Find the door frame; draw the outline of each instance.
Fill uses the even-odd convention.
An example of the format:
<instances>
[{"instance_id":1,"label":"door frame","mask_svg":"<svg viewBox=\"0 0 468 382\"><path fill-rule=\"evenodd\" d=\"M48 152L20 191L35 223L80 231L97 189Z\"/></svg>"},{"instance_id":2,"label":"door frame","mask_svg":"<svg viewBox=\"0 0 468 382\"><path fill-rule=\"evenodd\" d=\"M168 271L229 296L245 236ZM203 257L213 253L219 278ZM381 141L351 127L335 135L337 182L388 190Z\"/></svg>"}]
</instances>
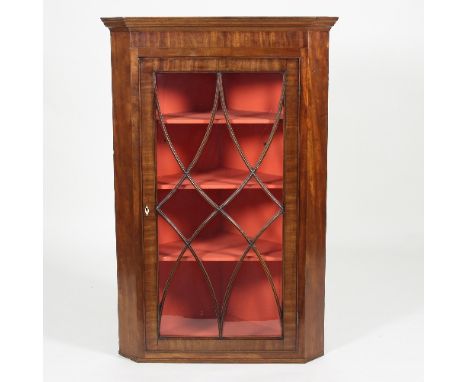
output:
<instances>
[{"instance_id":1,"label":"door frame","mask_svg":"<svg viewBox=\"0 0 468 382\"><path fill-rule=\"evenodd\" d=\"M299 60L294 58L198 57L147 57L138 59L139 91L135 101L139 103L141 184L143 237L142 246L144 266L144 298L145 342L147 351L168 353L179 352L272 352L291 352L297 350L298 315L297 251L298 245L298 215L299 111ZM282 338L269 339L259 338L233 338L217 339L196 337L192 338L158 338L157 317L158 296L157 225L157 216L154 209L156 202L155 124L154 115L154 92L153 75L154 71L201 72L285 72L286 90L285 99L284 148L284 183L283 196L285 211L283 218L283 303L283 334ZM146 205L151 208L147 217L143 212Z\"/></svg>"}]
</instances>

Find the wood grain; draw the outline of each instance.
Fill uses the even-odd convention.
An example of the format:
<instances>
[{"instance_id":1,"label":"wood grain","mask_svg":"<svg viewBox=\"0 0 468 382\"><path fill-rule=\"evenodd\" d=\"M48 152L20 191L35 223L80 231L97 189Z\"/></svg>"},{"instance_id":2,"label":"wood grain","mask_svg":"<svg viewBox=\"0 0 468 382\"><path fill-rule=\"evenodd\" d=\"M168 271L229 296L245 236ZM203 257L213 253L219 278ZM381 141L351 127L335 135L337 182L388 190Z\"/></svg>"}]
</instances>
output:
<instances>
[{"instance_id":1,"label":"wood grain","mask_svg":"<svg viewBox=\"0 0 468 382\"><path fill-rule=\"evenodd\" d=\"M338 18L336 17L115 17L111 18L101 18L102 22L111 30L128 31L137 31L157 29L171 29L181 30L189 28L215 30L219 28L223 30L228 29L232 29L239 30L244 28L265 29L273 30L282 29L291 30L295 28L304 29L314 29L327 31L334 25Z\"/></svg>"},{"instance_id":2,"label":"wood grain","mask_svg":"<svg viewBox=\"0 0 468 382\"><path fill-rule=\"evenodd\" d=\"M141 222L139 148L139 133L135 124L132 104L131 58L129 52L129 34L122 32L112 32L112 86L113 98L114 174L117 260L118 292L119 331L119 348L121 352L138 356L144 356L144 332L142 304L143 303L142 276L143 267L141 245Z\"/></svg>"},{"instance_id":3,"label":"wood grain","mask_svg":"<svg viewBox=\"0 0 468 382\"><path fill-rule=\"evenodd\" d=\"M282 339L264 339L252 338L223 340L201 339L157 338L158 329L155 314L157 307L157 253L154 247L155 237L153 213L144 218L145 236L152 236L144 241L150 245L145 251L146 266L152 268L145 272L146 336L147 349L153 351L178 351L203 352L207 350L235 353L278 350L283 351L295 350L296 342L296 274L295 251L297 238L295 232L295 216L297 181L297 142L298 134L297 118L298 60L258 59L235 59L231 58L213 59L204 58L192 59L146 59L140 59L140 85L142 132L142 157L147 159L143 160L143 195L149 195L148 201L144 200L143 204L154 203L155 183L154 161L154 144L149 144L155 141L154 122L152 115L152 76L155 71L175 72L206 71L246 72L259 71L287 71L286 84L286 110L291 110L286 116L285 130L287 142L284 155L288 158L285 179L285 184L287 197L286 207L283 269L286 286L283 297L284 312L284 331Z\"/></svg>"},{"instance_id":4,"label":"wood grain","mask_svg":"<svg viewBox=\"0 0 468 382\"><path fill-rule=\"evenodd\" d=\"M306 359L310 360L323 354L324 348L324 308L325 286L325 251L326 217L327 129L328 77L328 33L312 31L308 33L308 47L302 50L301 67L301 107L299 160L300 176L299 188L300 198L299 216L300 224L298 259L300 272L299 285L299 290L305 290L300 294L299 307L299 343Z\"/></svg>"},{"instance_id":5,"label":"wood grain","mask_svg":"<svg viewBox=\"0 0 468 382\"><path fill-rule=\"evenodd\" d=\"M119 320L119 353L140 362L305 362L323 354L323 339L325 279L326 181L328 78L328 31L338 18L300 18L106 18L102 20L111 31L114 144L114 164ZM156 196L156 174L152 84L153 70L177 71L287 71L286 108L284 138L284 185L285 211L283 229L284 245L283 292L283 339L217 339L157 338L157 221L154 211ZM144 205L150 206L149 216L143 216Z\"/></svg>"}]
</instances>

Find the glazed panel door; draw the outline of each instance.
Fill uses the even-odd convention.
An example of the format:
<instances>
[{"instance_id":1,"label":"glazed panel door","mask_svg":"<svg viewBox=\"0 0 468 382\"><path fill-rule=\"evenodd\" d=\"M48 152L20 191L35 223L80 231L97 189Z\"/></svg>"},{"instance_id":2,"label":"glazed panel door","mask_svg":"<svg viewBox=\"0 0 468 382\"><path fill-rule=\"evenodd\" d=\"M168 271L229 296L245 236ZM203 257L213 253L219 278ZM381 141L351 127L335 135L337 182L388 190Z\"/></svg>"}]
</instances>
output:
<instances>
[{"instance_id":1,"label":"glazed panel door","mask_svg":"<svg viewBox=\"0 0 468 382\"><path fill-rule=\"evenodd\" d=\"M267 350L290 351L295 349L297 328L296 308L297 294L296 287L298 132L298 61L294 59L234 58L146 58L139 61L141 121L141 153L144 241L146 346L148 350L165 352L206 350L219 351L258 351Z\"/></svg>"}]
</instances>

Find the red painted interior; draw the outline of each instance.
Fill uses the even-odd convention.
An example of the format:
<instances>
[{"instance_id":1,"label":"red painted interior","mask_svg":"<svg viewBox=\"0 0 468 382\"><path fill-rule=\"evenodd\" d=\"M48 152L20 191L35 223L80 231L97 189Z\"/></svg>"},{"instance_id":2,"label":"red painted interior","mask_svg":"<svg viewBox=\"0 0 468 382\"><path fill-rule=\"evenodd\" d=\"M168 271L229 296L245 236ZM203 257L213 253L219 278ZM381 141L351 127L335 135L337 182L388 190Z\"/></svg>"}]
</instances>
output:
<instances>
[{"instance_id":1,"label":"red painted interior","mask_svg":"<svg viewBox=\"0 0 468 382\"><path fill-rule=\"evenodd\" d=\"M159 103L172 141L183 163L187 167L197 151L206 130L215 95L216 73L159 73L157 77ZM271 131L281 92L282 78L281 73L223 73L223 86L232 124L241 147L251 165L255 164ZM160 335L167 336L217 337L218 329L213 300L200 268L188 249L182 257L167 294L160 324ZM223 337L279 337L282 332L280 319L271 286L252 249L246 257L234 282L225 317L223 331ZM194 179L218 205L236 190L249 173L230 137L223 114L219 105L217 114L210 137L198 162L191 172ZM212 283L218 303L222 303L228 282L234 268L248 244L236 228L219 213L193 241L192 247L203 263ZM225 209L244 231L249 238L253 238L279 208L253 178ZM187 179L162 209L187 239L195 230L213 210ZM282 219L280 216L259 238L256 245L267 264L280 300L282 295ZM269 150L257 174L280 203L283 197L283 130L280 122ZM158 123L156 136L157 154L157 198L160 202L177 183L183 174L173 156ZM160 299L169 274L184 244L172 227L158 216L159 289Z\"/></svg>"}]
</instances>

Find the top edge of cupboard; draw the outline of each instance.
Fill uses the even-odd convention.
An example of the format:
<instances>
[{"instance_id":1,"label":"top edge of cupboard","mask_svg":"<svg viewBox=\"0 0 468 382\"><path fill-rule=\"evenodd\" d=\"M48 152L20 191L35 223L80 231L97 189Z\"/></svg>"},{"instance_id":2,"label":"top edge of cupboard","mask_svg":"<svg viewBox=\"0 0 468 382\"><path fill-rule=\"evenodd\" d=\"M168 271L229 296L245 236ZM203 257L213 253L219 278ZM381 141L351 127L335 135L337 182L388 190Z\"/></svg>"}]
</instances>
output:
<instances>
[{"instance_id":1,"label":"top edge of cupboard","mask_svg":"<svg viewBox=\"0 0 468 382\"><path fill-rule=\"evenodd\" d=\"M261 30L295 29L330 30L332 26L336 23L339 17L102 17L101 20L111 31L135 31L158 30L175 28L179 29L222 30L238 29Z\"/></svg>"}]
</instances>

